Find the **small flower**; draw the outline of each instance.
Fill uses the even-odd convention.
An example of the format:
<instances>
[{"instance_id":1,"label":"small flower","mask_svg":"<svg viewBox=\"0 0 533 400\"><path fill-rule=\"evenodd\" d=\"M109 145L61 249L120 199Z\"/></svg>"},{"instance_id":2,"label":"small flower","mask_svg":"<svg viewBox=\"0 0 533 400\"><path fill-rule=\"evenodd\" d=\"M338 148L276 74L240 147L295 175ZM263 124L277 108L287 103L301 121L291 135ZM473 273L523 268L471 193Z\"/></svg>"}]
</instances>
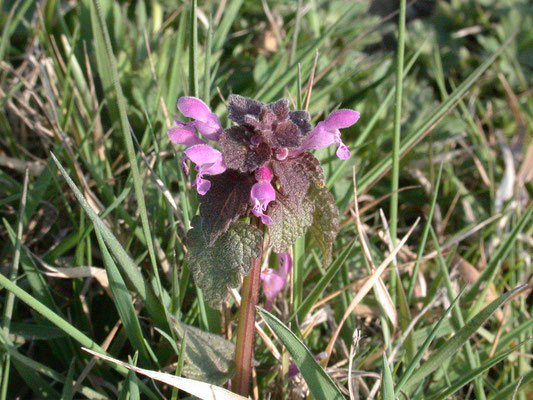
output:
<instances>
[{"instance_id":1,"label":"small flower","mask_svg":"<svg viewBox=\"0 0 533 400\"><path fill-rule=\"evenodd\" d=\"M183 115L194 119L191 124L204 136L209 139L217 142L223 130L218 117L215 113L211 112L210 108L200 99L193 97L181 97L178 101L178 108Z\"/></svg>"},{"instance_id":2,"label":"small flower","mask_svg":"<svg viewBox=\"0 0 533 400\"><path fill-rule=\"evenodd\" d=\"M167 132L172 142L185 145L186 147L182 161L182 167L187 175L189 172L186 161L189 160L196 164L197 177L193 183L200 195L205 195L212 184L207 180L203 179L203 175L216 175L225 171L226 167L221 153L211 147L202 139L196 135L195 129L208 139L218 141L220 135L223 131L218 118L202 100L192 97L181 97L178 101L178 108L185 116L193 118L194 121L184 123L175 119L176 125Z\"/></svg>"},{"instance_id":3,"label":"small flower","mask_svg":"<svg viewBox=\"0 0 533 400\"><path fill-rule=\"evenodd\" d=\"M265 214L264 214L270 202L275 200L276 196L275 191L270 182L273 178L273 174L270 168L266 167L262 167L255 171L255 177L258 182L252 186L250 195L253 203L252 213L257 217L260 218L263 224L268 225L272 222L272 218Z\"/></svg>"},{"instance_id":4,"label":"small flower","mask_svg":"<svg viewBox=\"0 0 533 400\"><path fill-rule=\"evenodd\" d=\"M265 269L261 274L261 279L263 282L263 291L266 298L265 309L270 310L276 297L286 284L287 278L292 268L292 259L288 253L278 253L278 270L270 268Z\"/></svg>"},{"instance_id":5,"label":"small flower","mask_svg":"<svg viewBox=\"0 0 533 400\"><path fill-rule=\"evenodd\" d=\"M211 182L207 180L203 179L203 175L215 175L223 173L226 169L222 155L219 151L206 144L199 144L188 147L185 151L185 157L196 164L195 170L197 171L197 175L193 185L197 187L197 192L201 195L205 195L211 186Z\"/></svg>"},{"instance_id":6,"label":"small flower","mask_svg":"<svg viewBox=\"0 0 533 400\"><path fill-rule=\"evenodd\" d=\"M339 129L346 128L354 124L358 121L360 114L355 111L346 109L342 109L334 112L327 117L325 121L319 122L315 128L303 142L299 150L304 151L310 149L319 149L333 144L337 145L338 148L336 153L339 158L343 160L350 158L350 152L347 146L341 141L341 134Z\"/></svg>"},{"instance_id":7,"label":"small flower","mask_svg":"<svg viewBox=\"0 0 533 400\"><path fill-rule=\"evenodd\" d=\"M298 368L295 363L291 363L289 366L288 373L288 378L292 378L299 374L300 372ZM323 359L327 358L328 354L326 352L322 352L314 356L315 361L320 361Z\"/></svg>"}]
</instances>

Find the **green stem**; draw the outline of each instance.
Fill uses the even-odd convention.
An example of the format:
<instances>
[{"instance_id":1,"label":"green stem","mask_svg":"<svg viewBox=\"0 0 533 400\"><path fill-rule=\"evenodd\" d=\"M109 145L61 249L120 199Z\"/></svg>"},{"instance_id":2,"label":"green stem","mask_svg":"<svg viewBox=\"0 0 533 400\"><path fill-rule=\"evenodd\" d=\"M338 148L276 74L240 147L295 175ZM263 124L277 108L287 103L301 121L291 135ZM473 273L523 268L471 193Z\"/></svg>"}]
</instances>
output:
<instances>
[{"instance_id":1,"label":"green stem","mask_svg":"<svg viewBox=\"0 0 533 400\"><path fill-rule=\"evenodd\" d=\"M403 78L404 56L404 42L406 6L406 0L401 0L400 3L397 62L396 67L395 98L394 128L393 139L392 172L390 211L390 233L393 247L395 247L397 242L398 208L399 169L400 159L401 125L402 90ZM393 271L390 276L390 281L391 287L396 287L396 275Z\"/></svg>"},{"instance_id":2,"label":"green stem","mask_svg":"<svg viewBox=\"0 0 533 400\"><path fill-rule=\"evenodd\" d=\"M390 232L394 247L396 242L397 232L398 198L399 176L400 149L401 129L401 111L404 53L404 43L406 4L406 0L401 0L400 5L398 43L397 63L396 68L395 97L394 130L393 139L393 151L392 172L390 214Z\"/></svg>"},{"instance_id":3,"label":"green stem","mask_svg":"<svg viewBox=\"0 0 533 400\"><path fill-rule=\"evenodd\" d=\"M241 304L239 309L237 335L235 357L235 373L232 383L232 390L236 393L245 396L249 395L252 370L252 362L254 350L255 332L256 305L258 300L258 296L260 284L260 278L262 259L262 255L254 260L252 268L248 275L244 278L241 293Z\"/></svg>"}]
</instances>

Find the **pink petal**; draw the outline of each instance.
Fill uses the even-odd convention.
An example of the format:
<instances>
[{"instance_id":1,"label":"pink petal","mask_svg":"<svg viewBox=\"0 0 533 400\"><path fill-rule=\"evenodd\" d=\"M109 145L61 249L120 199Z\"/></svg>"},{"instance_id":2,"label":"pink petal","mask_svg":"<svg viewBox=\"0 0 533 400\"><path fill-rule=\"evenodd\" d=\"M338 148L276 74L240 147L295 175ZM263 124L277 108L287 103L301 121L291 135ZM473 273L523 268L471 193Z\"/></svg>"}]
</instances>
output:
<instances>
[{"instance_id":1,"label":"pink petal","mask_svg":"<svg viewBox=\"0 0 533 400\"><path fill-rule=\"evenodd\" d=\"M328 146L335 143L336 134L327 130L319 123L317 126L302 143L301 148L305 150L310 149L320 149Z\"/></svg>"},{"instance_id":2,"label":"pink petal","mask_svg":"<svg viewBox=\"0 0 533 400\"><path fill-rule=\"evenodd\" d=\"M211 184L212 183L208 180L203 179L200 173L197 176L197 177L193 183L193 186L196 186L198 194L203 195L207 193L210 188Z\"/></svg>"},{"instance_id":3,"label":"pink petal","mask_svg":"<svg viewBox=\"0 0 533 400\"><path fill-rule=\"evenodd\" d=\"M218 117L216 114L212 113L208 106L200 99L193 97L181 97L178 101L178 109L186 116L194 119L194 125L199 132L207 138L211 140L218 141L219 137L222 132L222 128Z\"/></svg>"},{"instance_id":4,"label":"pink petal","mask_svg":"<svg viewBox=\"0 0 533 400\"><path fill-rule=\"evenodd\" d=\"M290 273L292 269L293 263L292 259L289 253L285 252L278 254L278 266L280 273L281 274L286 278Z\"/></svg>"},{"instance_id":5,"label":"pink petal","mask_svg":"<svg viewBox=\"0 0 533 400\"><path fill-rule=\"evenodd\" d=\"M201 166L201 170L203 174L214 175L220 174L224 172L227 168L225 165L221 153L219 157L215 160L213 164L205 165Z\"/></svg>"},{"instance_id":6,"label":"pink petal","mask_svg":"<svg viewBox=\"0 0 533 400\"><path fill-rule=\"evenodd\" d=\"M270 268L266 268L261 274L261 279L263 282L262 286L266 299L265 309L270 309L275 299L279 293L285 285L286 281L283 277L280 276L278 271Z\"/></svg>"},{"instance_id":7,"label":"pink petal","mask_svg":"<svg viewBox=\"0 0 533 400\"><path fill-rule=\"evenodd\" d=\"M206 122L211 114L211 111L207 105L201 100L197 98L185 96L186 97L181 97L178 101L178 108L183 115L200 121Z\"/></svg>"},{"instance_id":8,"label":"pink petal","mask_svg":"<svg viewBox=\"0 0 533 400\"><path fill-rule=\"evenodd\" d=\"M268 181L259 182L254 184L251 190L251 195L252 201L259 201L264 211L269 203L274 200L275 200L276 196L273 186Z\"/></svg>"},{"instance_id":9,"label":"pink petal","mask_svg":"<svg viewBox=\"0 0 533 400\"><path fill-rule=\"evenodd\" d=\"M347 146L342 143L341 144L336 151L336 155L342 160L346 160L349 159L351 155L350 151Z\"/></svg>"},{"instance_id":10,"label":"pink petal","mask_svg":"<svg viewBox=\"0 0 533 400\"><path fill-rule=\"evenodd\" d=\"M265 225L270 225L272 222L272 218L256 208L254 208L253 207L252 212L256 217L260 218L262 223Z\"/></svg>"},{"instance_id":11,"label":"pink petal","mask_svg":"<svg viewBox=\"0 0 533 400\"><path fill-rule=\"evenodd\" d=\"M193 128L185 127L174 127L169 130L168 133L170 140L176 144L182 144L187 146L191 146L199 144L205 144L205 142L196 135Z\"/></svg>"},{"instance_id":12,"label":"pink petal","mask_svg":"<svg viewBox=\"0 0 533 400\"><path fill-rule=\"evenodd\" d=\"M272 170L268 167L265 166L260 168L255 171L255 176L256 180L260 182L265 181L269 182L273 179L273 174Z\"/></svg>"},{"instance_id":13,"label":"pink petal","mask_svg":"<svg viewBox=\"0 0 533 400\"><path fill-rule=\"evenodd\" d=\"M357 122L360 116L358 112L352 110L346 109L341 109L332 113L322 122L317 125L322 125L326 130L331 131L349 127Z\"/></svg>"},{"instance_id":14,"label":"pink petal","mask_svg":"<svg viewBox=\"0 0 533 400\"><path fill-rule=\"evenodd\" d=\"M209 139L214 141L218 141L220 136L222 132L222 128L220 122L218 118L215 114L211 114L208 119L206 123L198 120L195 121L194 124L197 130L204 136Z\"/></svg>"},{"instance_id":15,"label":"pink petal","mask_svg":"<svg viewBox=\"0 0 533 400\"><path fill-rule=\"evenodd\" d=\"M210 165L215 163L222 158L222 154L217 150L213 148L206 144L199 144L187 148L184 152L185 154L191 161L200 166L205 165Z\"/></svg>"}]
</instances>

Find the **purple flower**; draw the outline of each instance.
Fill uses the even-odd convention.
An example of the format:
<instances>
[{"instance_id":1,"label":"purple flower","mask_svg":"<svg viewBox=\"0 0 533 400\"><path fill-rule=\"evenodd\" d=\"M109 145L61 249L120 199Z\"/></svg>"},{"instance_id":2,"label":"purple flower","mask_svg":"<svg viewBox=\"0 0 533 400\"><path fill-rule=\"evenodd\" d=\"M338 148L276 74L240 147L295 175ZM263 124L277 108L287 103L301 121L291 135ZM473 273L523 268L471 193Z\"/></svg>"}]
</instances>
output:
<instances>
[{"instance_id":1,"label":"purple flower","mask_svg":"<svg viewBox=\"0 0 533 400\"><path fill-rule=\"evenodd\" d=\"M346 128L356 123L361 115L358 112L347 109L342 109L336 111L331 114L323 121L318 123L314 130L304 140L298 151L302 152L309 149L319 149L333 144L337 145L338 148L336 153L339 158L343 160L350 158L350 152L347 146L341 141L341 134L339 129Z\"/></svg>"},{"instance_id":2,"label":"purple flower","mask_svg":"<svg viewBox=\"0 0 533 400\"><path fill-rule=\"evenodd\" d=\"M211 147L202 139L196 135L195 129L208 139L218 141L219 137L222 132L222 128L218 118L202 100L192 97L181 97L178 101L178 107L182 114L186 116L194 119L194 121L184 123L175 119L176 125L168 131L169 138L176 144L182 144L186 146L182 160L182 167L188 175L188 168L186 164L186 160L190 160L196 164L197 177L193 183L200 195L205 195L212 184L207 180L203 179L203 175L216 175L225 171L226 167L221 153Z\"/></svg>"},{"instance_id":3,"label":"purple flower","mask_svg":"<svg viewBox=\"0 0 533 400\"><path fill-rule=\"evenodd\" d=\"M268 225L272 222L272 218L264 213L266 210L270 202L275 200L276 196L275 191L270 182L272 180L273 176L272 170L268 167L261 167L255 171L255 177L258 182L252 186L250 195L253 203L252 213L257 217L260 218L263 224Z\"/></svg>"},{"instance_id":4,"label":"purple flower","mask_svg":"<svg viewBox=\"0 0 533 400\"><path fill-rule=\"evenodd\" d=\"M278 253L278 270L270 268L265 269L261 274L261 279L263 282L262 288L266 298L265 309L270 310L276 297L286 284L287 278L292 268L292 259L288 253Z\"/></svg>"},{"instance_id":5,"label":"purple flower","mask_svg":"<svg viewBox=\"0 0 533 400\"><path fill-rule=\"evenodd\" d=\"M218 141L219 137L223 130L220 123L219 119L215 113L211 112L210 108L200 99L193 97L181 97L178 101L178 108L183 115L195 119L191 123L202 135L211 140Z\"/></svg>"},{"instance_id":6,"label":"purple flower","mask_svg":"<svg viewBox=\"0 0 533 400\"><path fill-rule=\"evenodd\" d=\"M299 370L295 363L291 363L289 366L288 373L288 378L292 378L299 374ZM326 352L322 352L314 356L314 358L317 362L328 357Z\"/></svg>"},{"instance_id":7,"label":"purple flower","mask_svg":"<svg viewBox=\"0 0 533 400\"><path fill-rule=\"evenodd\" d=\"M226 170L226 168L221 152L215 149L206 144L199 144L188 147L184 152L185 154L185 158L190 160L196 164L195 170L197 171L197 175L193 185L197 187L197 192L201 195L205 195L211 186L211 182L207 180L203 179L203 175L215 175L220 174Z\"/></svg>"}]
</instances>

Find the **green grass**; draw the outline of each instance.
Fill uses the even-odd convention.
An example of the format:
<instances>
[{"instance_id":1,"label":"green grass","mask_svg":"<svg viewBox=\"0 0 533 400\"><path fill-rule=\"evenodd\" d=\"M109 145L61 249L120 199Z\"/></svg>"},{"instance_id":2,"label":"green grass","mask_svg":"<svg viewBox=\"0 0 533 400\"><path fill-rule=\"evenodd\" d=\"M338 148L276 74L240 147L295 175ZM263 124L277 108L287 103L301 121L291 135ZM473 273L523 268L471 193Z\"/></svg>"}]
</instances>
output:
<instances>
[{"instance_id":1,"label":"green grass","mask_svg":"<svg viewBox=\"0 0 533 400\"><path fill-rule=\"evenodd\" d=\"M286 96L294 105L306 103L306 85L318 49L319 55L309 109L315 124L338 107L359 110L362 119L342 134L353 155L347 162L336 159L332 148L316 151L342 216L331 265L323 265L310 234L295 243L295 277L260 324L266 336L256 340L254 386L260 398L290 399L311 394L317 399L349 397L349 386L364 399L528 399L533 390L531 286L513 291L532 280L531 260L533 236L531 162L526 156L533 143L533 34L533 8L526 0L438 1L431 15L416 19L409 1L404 33L401 14L388 18L371 13L369 1L290 2L268 1L268 14L261 3L232 0L223 3L203 1L191 9L191 2L84 0L79 2L8 0L0 5L0 239L0 398L104 399L185 398L186 394L137 375L123 366L93 360L81 346L148 370L163 371L224 386L231 373L231 357L215 349L233 349L237 310L232 299L222 312L209 308L193 283L184 260L186 232L198 206L194 187L179 166L180 149L168 142L167 129L179 115L175 104L181 95L199 95L229 127L224 101L233 92L267 102ZM316 361L372 270L363 251L353 217L353 167L356 172L362 222L373 262L378 267L419 217L423 219L381 277L384 287L371 289L347 318L328 358ZM287 374L290 361L299 367L302 375L290 379ZM84 265L106 272L107 280L96 279ZM378 210L385 209L391 238L390 243ZM325 316L319 323L307 325L313 315ZM362 336L354 344L353 333L357 327ZM418 0L414 8L432 3ZM215 374L221 365L230 372ZM500 189L511 178L510 190Z\"/></svg>"}]
</instances>

